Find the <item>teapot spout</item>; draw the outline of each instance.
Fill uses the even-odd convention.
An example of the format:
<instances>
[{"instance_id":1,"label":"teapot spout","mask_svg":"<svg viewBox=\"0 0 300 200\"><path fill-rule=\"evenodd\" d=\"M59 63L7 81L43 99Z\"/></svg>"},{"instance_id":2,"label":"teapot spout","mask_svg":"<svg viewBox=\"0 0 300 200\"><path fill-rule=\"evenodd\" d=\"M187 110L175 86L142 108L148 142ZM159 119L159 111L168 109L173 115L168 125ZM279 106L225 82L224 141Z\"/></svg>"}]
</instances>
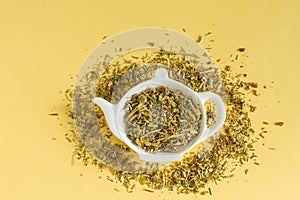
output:
<instances>
[{"instance_id":1,"label":"teapot spout","mask_svg":"<svg viewBox=\"0 0 300 200\"><path fill-rule=\"evenodd\" d=\"M113 104L109 102L104 99L98 97L94 97L92 101L101 108L105 116L106 120L107 123L110 129L115 136L119 138L119 133L115 123L116 118L115 113L116 109L116 105Z\"/></svg>"},{"instance_id":2,"label":"teapot spout","mask_svg":"<svg viewBox=\"0 0 300 200\"><path fill-rule=\"evenodd\" d=\"M106 114L106 112L112 112L112 110L111 110L113 106L114 105L102 98L96 97L91 100L103 110L104 114Z\"/></svg>"}]
</instances>

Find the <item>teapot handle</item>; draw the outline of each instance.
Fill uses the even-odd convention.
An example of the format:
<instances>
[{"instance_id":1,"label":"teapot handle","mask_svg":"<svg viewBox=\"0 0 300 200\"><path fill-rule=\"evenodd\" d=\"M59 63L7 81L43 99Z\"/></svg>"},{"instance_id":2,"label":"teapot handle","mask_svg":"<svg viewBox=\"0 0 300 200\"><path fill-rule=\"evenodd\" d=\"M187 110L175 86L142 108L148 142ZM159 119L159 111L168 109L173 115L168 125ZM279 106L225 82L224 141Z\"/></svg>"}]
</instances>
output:
<instances>
[{"instance_id":1,"label":"teapot handle","mask_svg":"<svg viewBox=\"0 0 300 200\"><path fill-rule=\"evenodd\" d=\"M212 92L204 92L200 93L197 93L200 98L203 102L203 105L206 101L211 100L215 104L217 113L217 118L215 123L212 127L208 128L206 122L204 123L206 127L206 132L205 132L203 137L202 140L204 140L211 136L221 129L225 121L226 115L226 109L223 101L220 97L220 96Z\"/></svg>"}]
</instances>

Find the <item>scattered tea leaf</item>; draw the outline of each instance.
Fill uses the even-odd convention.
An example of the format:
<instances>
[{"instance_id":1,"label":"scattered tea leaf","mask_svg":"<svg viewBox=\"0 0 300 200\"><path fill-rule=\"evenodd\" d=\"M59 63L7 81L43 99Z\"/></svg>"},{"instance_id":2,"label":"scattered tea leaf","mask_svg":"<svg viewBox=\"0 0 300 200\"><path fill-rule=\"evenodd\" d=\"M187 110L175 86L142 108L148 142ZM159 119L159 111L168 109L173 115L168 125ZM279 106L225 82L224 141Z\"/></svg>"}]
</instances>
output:
<instances>
[{"instance_id":1,"label":"scattered tea leaf","mask_svg":"<svg viewBox=\"0 0 300 200\"><path fill-rule=\"evenodd\" d=\"M203 39L201 35L198 35L198 38L196 40L197 43L201 43L203 40Z\"/></svg>"},{"instance_id":2,"label":"scattered tea leaf","mask_svg":"<svg viewBox=\"0 0 300 200\"><path fill-rule=\"evenodd\" d=\"M148 192L153 193L154 191L147 189L143 188L145 189L142 190Z\"/></svg>"},{"instance_id":3,"label":"scattered tea leaf","mask_svg":"<svg viewBox=\"0 0 300 200\"><path fill-rule=\"evenodd\" d=\"M208 36L212 33L210 32L208 32L204 35L207 36Z\"/></svg>"},{"instance_id":4,"label":"scattered tea leaf","mask_svg":"<svg viewBox=\"0 0 300 200\"><path fill-rule=\"evenodd\" d=\"M232 70L231 66L227 65L225 67L226 72L227 71L231 71Z\"/></svg>"},{"instance_id":5,"label":"scattered tea leaf","mask_svg":"<svg viewBox=\"0 0 300 200\"><path fill-rule=\"evenodd\" d=\"M148 42L147 44L152 47L156 44L152 42Z\"/></svg>"},{"instance_id":6,"label":"scattered tea leaf","mask_svg":"<svg viewBox=\"0 0 300 200\"><path fill-rule=\"evenodd\" d=\"M125 119L126 131L129 138L134 143L141 148L147 151L152 152L162 151L165 152L178 152L193 140L200 131L199 120L200 122L202 116L200 105L188 96L184 95L182 92L170 89L166 87L160 87L156 88L148 88L140 93L132 96L130 100L126 102L125 109Z\"/></svg>"},{"instance_id":7,"label":"scattered tea leaf","mask_svg":"<svg viewBox=\"0 0 300 200\"><path fill-rule=\"evenodd\" d=\"M254 82L249 82L249 85L254 88L257 88L258 86L258 84Z\"/></svg>"},{"instance_id":8,"label":"scattered tea leaf","mask_svg":"<svg viewBox=\"0 0 300 200\"><path fill-rule=\"evenodd\" d=\"M283 126L284 124L284 122L275 122L274 124L277 126Z\"/></svg>"},{"instance_id":9,"label":"scattered tea leaf","mask_svg":"<svg viewBox=\"0 0 300 200\"><path fill-rule=\"evenodd\" d=\"M49 113L50 116L58 116L58 113Z\"/></svg>"},{"instance_id":10,"label":"scattered tea leaf","mask_svg":"<svg viewBox=\"0 0 300 200\"><path fill-rule=\"evenodd\" d=\"M237 51L242 52L246 51L245 50L245 48L238 48Z\"/></svg>"}]
</instances>

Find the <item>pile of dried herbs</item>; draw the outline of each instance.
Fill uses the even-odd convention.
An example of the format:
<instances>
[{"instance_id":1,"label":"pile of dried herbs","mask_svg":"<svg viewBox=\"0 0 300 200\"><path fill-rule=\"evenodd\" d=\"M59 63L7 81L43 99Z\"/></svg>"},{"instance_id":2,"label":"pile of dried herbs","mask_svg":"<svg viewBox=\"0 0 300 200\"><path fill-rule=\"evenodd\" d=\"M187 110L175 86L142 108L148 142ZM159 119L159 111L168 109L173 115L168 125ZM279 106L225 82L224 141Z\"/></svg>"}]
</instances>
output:
<instances>
[{"instance_id":1,"label":"pile of dried herbs","mask_svg":"<svg viewBox=\"0 0 300 200\"><path fill-rule=\"evenodd\" d=\"M146 151L153 152L161 151L166 152L178 152L196 137L200 131L201 110L199 105L192 98L185 95L179 91L173 91L166 87L160 87L156 88L148 88L139 94L134 94L125 106L125 122L127 135L134 143Z\"/></svg>"},{"instance_id":2,"label":"pile of dried herbs","mask_svg":"<svg viewBox=\"0 0 300 200\"><path fill-rule=\"evenodd\" d=\"M204 154L199 151L192 151L181 160L173 163L165 168L150 172L138 173L134 173L119 171L110 168L110 170L116 180L122 184L131 193L137 182L148 187L144 191L153 191L150 189L160 189L164 188L181 193L188 193L211 194L211 189L206 187L208 182L217 182L234 175L232 172L235 168L251 160L257 164L253 144L258 140L254 130L251 126L251 121L249 113L254 112L256 107L250 104L246 99L247 94L259 95L257 88L257 83L249 82L244 80L247 75L234 73L229 65L224 64L219 68L227 97L225 100L227 114L225 123L216 140L211 147ZM160 51L150 56L145 54L139 61L134 57L130 60L124 60L125 65L113 64L102 77L99 82L99 87L96 95L115 103L123 96L113 97L112 90L113 86L122 81L120 77L131 69L138 67L143 63L161 63L180 71L189 81L185 84L190 86L196 92L208 91L209 81L202 79L201 74L182 57L168 52ZM101 168L105 167L90 154L78 138L74 127L66 134L66 138L75 145L75 149L72 158L79 160L85 165L92 164ZM100 108L95 107L99 122L102 127L106 127L106 133L108 137L112 136L105 121L105 118ZM210 103L206 105L209 127L215 122L215 115L213 107ZM70 119L72 118L71 106L68 104ZM129 84L128 88L124 88L124 93L131 87ZM249 172L246 168L245 173Z\"/></svg>"}]
</instances>

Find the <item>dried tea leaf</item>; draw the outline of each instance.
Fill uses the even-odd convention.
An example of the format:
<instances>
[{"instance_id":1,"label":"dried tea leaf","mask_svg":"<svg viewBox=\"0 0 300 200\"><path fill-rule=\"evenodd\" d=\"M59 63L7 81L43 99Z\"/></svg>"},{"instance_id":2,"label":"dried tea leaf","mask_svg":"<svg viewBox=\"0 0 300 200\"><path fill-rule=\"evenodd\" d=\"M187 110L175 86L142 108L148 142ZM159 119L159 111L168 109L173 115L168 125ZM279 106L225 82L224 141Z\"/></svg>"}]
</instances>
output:
<instances>
[{"instance_id":1,"label":"dried tea leaf","mask_svg":"<svg viewBox=\"0 0 300 200\"><path fill-rule=\"evenodd\" d=\"M241 52L245 52L245 48L238 48L237 51Z\"/></svg>"},{"instance_id":2,"label":"dried tea leaf","mask_svg":"<svg viewBox=\"0 0 300 200\"><path fill-rule=\"evenodd\" d=\"M199 34L196 40L197 43L201 43L203 40L202 36L200 35Z\"/></svg>"},{"instance_id":3,"label":"dried tea leaf","mask_svg":"<svg viewBox=\"0 0 300 200\"><path fill-rule=\"evenodd\" d=\"M155 152L159 151L170 152L175 152L179 151L192 141L200 131L199 123L201 119L201 108L194 100L179 91L173 91L166 87L160 87L156 88L148 88L140 93L133 95L131 99L126 102L125 109L125 122L127 135L133 142L141 148L149 152Z\"/></svg>"},{"instance_id":4,"label":"dried tea leaf","mask_svg":"<svg viewBox=\"0 0 300 200\"><path fill-rule=\"evenodd\" d=\"M254 88L257 88L258 86L258 84L254 82L249 82L249 85Z\"/></svg>"},{"instance_id":5,"label":"dried tea leaf","mask_svg":"<svg viewBox=\"0 0 300 200\"><path fill-rule=\"evenodd\" d=\"M275 122L274 125L279 126L283 126L284 124L284 122Z\"/></svg>"},{"instance_id":6,"label":"dried tea leaf","mask_svg":"<svg viewBox=\"0 0 300 200\"><path fill-rule=\"evenodd\" d=\"M209 36L212 32L208 32L204 35L206 36Z\"/></svg>"},{"instance_id":7,"label":"dried tea leaf","mask_svg":"<svg viewBox=\"0 0 300 200\"><path fill-rule=\"evenodd\" d=\"M58 116L58 113L49 113L50 116Z\"/></svg>"},{"instance_id":8,"label":"dried tea leaf","mask_svg":"<svg viewBox=\"0 0 300 200\"><path fill-rule=\"evenodd\" d=\"M154 191L148 189L144 189L142 190L148 192L153 193Z\"/></svg>"}]
</instances>

